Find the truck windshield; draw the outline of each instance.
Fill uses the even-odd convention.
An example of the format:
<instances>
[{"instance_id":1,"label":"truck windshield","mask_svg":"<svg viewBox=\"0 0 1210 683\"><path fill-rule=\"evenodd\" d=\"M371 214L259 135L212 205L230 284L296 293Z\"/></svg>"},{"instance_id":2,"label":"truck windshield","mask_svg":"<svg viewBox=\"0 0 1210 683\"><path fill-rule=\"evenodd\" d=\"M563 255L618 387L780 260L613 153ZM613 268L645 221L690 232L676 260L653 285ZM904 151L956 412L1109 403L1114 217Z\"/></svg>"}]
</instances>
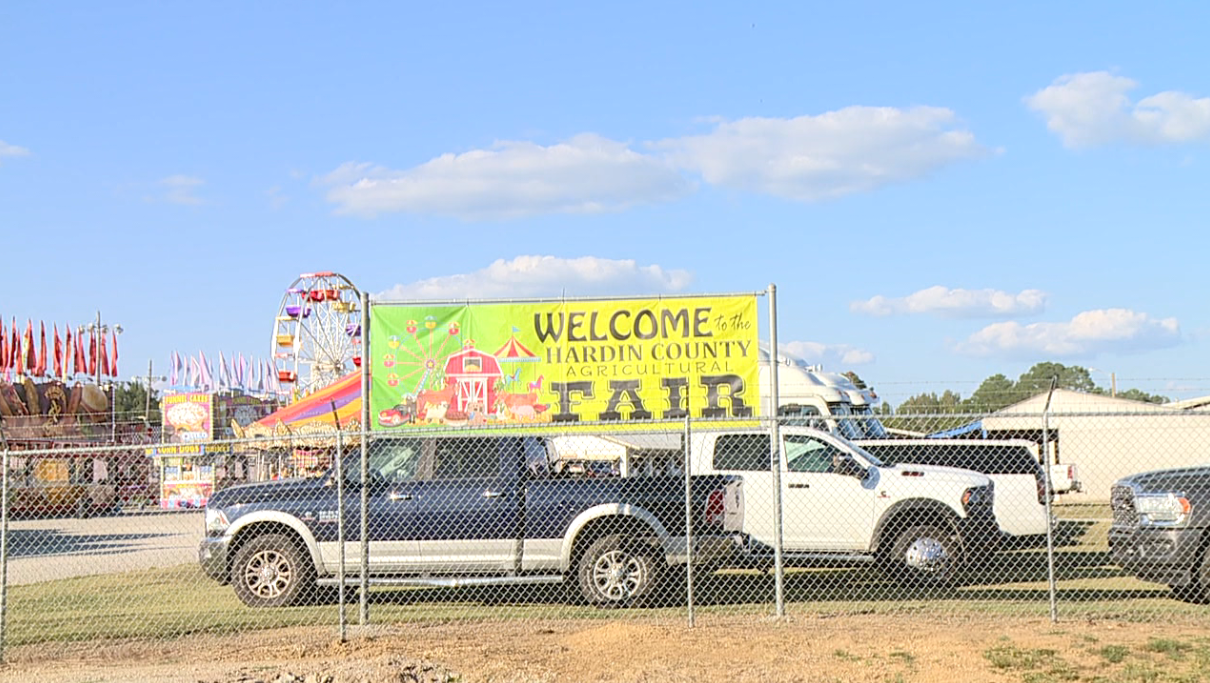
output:
<instances>
[{"instance_id":1,"label":"truck windshield","mask_svg":"<svg viewBox=\"0 0 1210 683\"><path fill-rule=\"evenodd\" d=\"M872 407L868 405L862 406L854 406L852 412L855 417L855 421L864 438L880 439L889 437L888 433L885 428L875 415Z\"/></svg>"},{"instance_id":2,"label":"truck windshield","mask_svg":"<svg viewBox=\"0 0 1210 683\"><path fill-rule=\"evenodd\" d=\"M831 403L828 403L829 412L837 424L836 428L838 433L845 438L850 440L862 438L862 433L859 425L850 417L852 413L848 404L839 402Z\"/></svg>"}]
</instances>

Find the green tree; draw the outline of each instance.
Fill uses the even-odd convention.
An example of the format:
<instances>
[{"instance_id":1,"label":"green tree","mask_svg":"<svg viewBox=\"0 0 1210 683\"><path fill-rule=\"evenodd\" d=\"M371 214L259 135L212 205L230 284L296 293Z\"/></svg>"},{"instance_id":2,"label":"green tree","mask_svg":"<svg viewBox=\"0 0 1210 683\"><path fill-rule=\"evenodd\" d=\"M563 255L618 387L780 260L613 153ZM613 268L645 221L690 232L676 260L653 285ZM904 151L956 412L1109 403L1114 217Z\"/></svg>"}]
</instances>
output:
<instances>
[{"instance_id":1,"label":"green tree","mask_svg":"<svg viewBox=\"0 0 1210 683\"><path fill-rule=\"evenodd\" d=\"M1068 389L1088 393L1094 393L1096 385L1087 369L1080 366L1065 366L1059 363L1051 362L1042 362L1036 364L1020 376L1016 385L1017 391L1021 394L1023 399L1049 390L1053 378L1057 378L1056 388Z\"/></svg>"},{"instance_id":2,"label":"green tree","mask_svg":"<svg viewBox=\"0 0 1210 683\"><path fill-rule=\"evenodd\" d=\"M924 393L910 397L901 404L895 412L900 415L915 414L946 414L958 412L962 405L962 400L960 395L950 390L945 390L940 396L935 393Z\"/></svg>"},{"instance_id":3,"label":"green tree","mask_svg":"<svg viewBox=\"0 0 1210 683\"><path fill-rule=\"evenodd\" d=\"M933 392L920 394L908 398L895 409L895 416L887 419L885 423L888 428L897 429L924 434L951 429L965 423L969 418L963 414L965 410L960 394L947 390L939 395ZM951 414L955 417L944 417Z\"/></svg>"},{"instance_id":4,"label":"green tree","mask_svg":"<svg viewBox=\"0 0 1210 683\"><path fill-rule=\"evenodd\" d=\"M131 381L117 384L115 391L115 402L114 409L119 421L137 421L143 418L148 409L148 393L143 383ZM148 419L151 425L159 425L161 421L159 399L154 387L151 391L150 409Z\"/></svg>"},{"instance_id":5,"label":"green tree","mask_svg":"<svg viewBox=\"0 0 1210 683\"><path fill-rule=\"evenodd\" d=\"M1017 402L1025 398L1019 390L1017 384L1002 374L996 374L984 380L965 403L973 412L993 412Z\"/></svg>"},{"instance_id":6,"label":"green tree","mask_svg":"<svg viewBox=\"0 0 1210 683\"><path fill-rule=\"evenodd\" d=\"M1117 393L1116 397L1132 400L1156 404L1162 404L1170 402L1170 398L1165 396L1155 394L1151 394L1135 388L1131 388ZM1098 387L1097 393L1105 394L1108 393Z\"/></svg>"}]
</instances>

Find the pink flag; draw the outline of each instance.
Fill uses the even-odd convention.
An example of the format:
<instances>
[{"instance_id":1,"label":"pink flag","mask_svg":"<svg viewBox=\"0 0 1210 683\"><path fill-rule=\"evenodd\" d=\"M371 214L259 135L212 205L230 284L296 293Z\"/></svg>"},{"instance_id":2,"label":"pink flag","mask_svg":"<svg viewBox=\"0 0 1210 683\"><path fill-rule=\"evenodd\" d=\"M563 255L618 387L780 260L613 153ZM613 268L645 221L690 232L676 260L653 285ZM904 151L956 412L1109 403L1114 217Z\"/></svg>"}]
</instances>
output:
<instances>
[{"instance_id":1,"label":"pink flag","mask_svg":"<svg viewBox=\"0 0 1210 683\"><path fill-rule=\"evenodd\" d=\"M199 383L204 391L208 391L214 386L214 382L212 374L210 370L209 364L203 352L199 352L200 359L199 364Z\"/></svg>"},{"instance_id":2,"label":"pink flag","mask_svg":"<svg viewBox=\"0 0 1210 683\"><path fill-rule=\"evenodd\" d=\"M228 389L231 387L231 378L226 361L220 349L218 360L218 388L220 391Z\"/></svg>"}]
</instances>

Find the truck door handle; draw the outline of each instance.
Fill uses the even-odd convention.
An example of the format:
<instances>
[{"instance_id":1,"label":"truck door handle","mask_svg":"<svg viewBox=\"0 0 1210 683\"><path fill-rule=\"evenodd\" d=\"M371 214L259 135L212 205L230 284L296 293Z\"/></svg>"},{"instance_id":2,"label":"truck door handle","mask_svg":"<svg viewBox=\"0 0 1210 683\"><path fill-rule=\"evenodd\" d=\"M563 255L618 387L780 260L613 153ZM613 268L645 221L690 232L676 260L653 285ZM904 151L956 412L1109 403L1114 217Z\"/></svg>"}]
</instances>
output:
<instances>
[{"instance_id":1,"label":"truck door handle","mask_svg":"<svg viewBox=\"0 0 1210 683\"><path fill-rule=\"evenodd\" d=\"M502 496L502 492L498 491L490 490L484 490L483 497L488 498L496 498Z\"/></svg>"},{"instance_id":2,"label":"truck door handle","mask_svg":"<svg viewBox=\"0 0 1210 683\"><path fill-rule=\"evenodd\" d=\"M400 500L409 501L413 499L412 493L405 493L391 492L388 497L390 501L398 501Z\"/></svg>"},{"instance_id":3,"label":"truck door handle","mask_svg":"<svg viewBox=\"0 0 1210 683\"><path fill-rule=\"evenodd\" d=\"M806 489L810 488L810 485L805 483L791 483L788 488L797 489Z\"/></svg>"}]
</instances>

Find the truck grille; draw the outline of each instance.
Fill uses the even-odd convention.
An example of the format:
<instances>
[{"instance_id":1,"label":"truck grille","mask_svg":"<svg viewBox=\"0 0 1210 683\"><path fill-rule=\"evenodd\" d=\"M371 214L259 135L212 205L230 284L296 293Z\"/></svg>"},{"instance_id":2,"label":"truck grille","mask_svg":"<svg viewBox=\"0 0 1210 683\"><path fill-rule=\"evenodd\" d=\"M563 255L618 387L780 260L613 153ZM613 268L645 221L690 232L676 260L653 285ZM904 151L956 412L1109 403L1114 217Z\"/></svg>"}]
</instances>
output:
<instances>
[{"instance_id":1,"label":"truck grille","mask_svg":"<svg viewBox=\"0 0 1210 683\"><path fill-rule=\"evenodd\" d=\"M1114 486L1111 490L1111 506L1113 514L1113 525L1119 527L1138 527L1139 518L1134 503L1134 490L1128 486Z\"/></svg>"}]
</instances>

